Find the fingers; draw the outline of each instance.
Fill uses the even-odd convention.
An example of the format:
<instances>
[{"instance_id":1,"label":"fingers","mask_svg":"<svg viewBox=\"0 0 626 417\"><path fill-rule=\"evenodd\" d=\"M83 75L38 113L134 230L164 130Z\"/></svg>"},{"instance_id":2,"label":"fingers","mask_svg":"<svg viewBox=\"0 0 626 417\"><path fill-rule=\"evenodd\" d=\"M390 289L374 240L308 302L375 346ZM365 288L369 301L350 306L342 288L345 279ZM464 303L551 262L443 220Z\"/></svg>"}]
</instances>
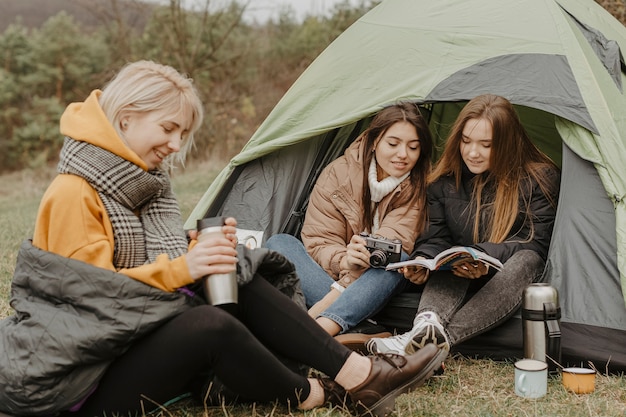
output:
<instances>
[{"instance_id":1,"label":"fingers","mask_svg":"<svg viewBox=\"0 0 626 417\"><path fill-rule=\"evenodd\" d=\"M452 272L456 275L464 278L473 279L479 278L488 273L488 267L481 262L462 262L452 267Z\"/></svg>"},{"instance_id":2,"label":"fingers","mask_svg":"<svg viewBox=\"0 0 626 417\"><path fill-rule=\"evenodd\" d=\"M219 242L230 242L225 238L211 239L205 241L200 241L188 252L185 257L190 276L195 280L200 278L208 274L221 273L227 273L236 270L236 266L238 261L236 249L228 244L219 244Z\"/></svg>"},{"instance_id":3,"label":"fingers","mask_svg":"<svg viewBox=\"0 0 626 417\"><path fill-rule=\"evenodd\" d=\"M358 235L353 235L350 241L350 244L354 244L364 246L365 244L365 240L362 236Z\"/></svg>"},{"instance_id":4,"label":"fingers","mask_svg":"<svg viewBox=\"0 0 626 417\"><path fill-rule=\"evenodd\" d=\"M365 268L369 267L369 259L370 253L364 245L364 240L359 235L354 235L347 247L346 260L350 269L353 269L354 267Z\"/></svg>"},{"instance_id":5,"label":"fingers","mask_svg":"<svg viewBox=\"0 0 626 417\"><path fill-rule=\"evenodd\" d=\"M212 236L199 239L196 245L199 248L204 248L205 250L209 248L218 248L223 247L226 254L234 252L236 254L237 237L234 234L224 235L217 234L216 236Z\"/></svg>"},{"instance_id":6,"label":"fingers","mask_svg":"<svg viewBox=\"0 0 626 417\"><path fill-rule=\"evenodd\" d=\"M429 270L425 268L405 267L407 268L402 268L399 272L403 273L406 279L415 284L420 285L424 283L428 280L429 276Z\"/></svg>"},{"instance_id":7,"label":"fingers","mask_svg":"<svg viewBox=\"0 0 626 417\"><path fill-rule=\"evenodd\" d=\"M225 226L230 226L234 228L236 228L237 224L237 222L235 218L233 217L227 217L224 222Z\"/></svg>"},{"instance_id":8,"label":"fingers","mask_svg":"<svg viewBox=\"0 0 626 417\"><path fill-rule=\"evenodd\" d=\"M238 243L238 238L236 234L234 233L228 233L230 234L226 234L226 238L230 241L233 246L236 246Z\"/></svg>"}]
</instances>

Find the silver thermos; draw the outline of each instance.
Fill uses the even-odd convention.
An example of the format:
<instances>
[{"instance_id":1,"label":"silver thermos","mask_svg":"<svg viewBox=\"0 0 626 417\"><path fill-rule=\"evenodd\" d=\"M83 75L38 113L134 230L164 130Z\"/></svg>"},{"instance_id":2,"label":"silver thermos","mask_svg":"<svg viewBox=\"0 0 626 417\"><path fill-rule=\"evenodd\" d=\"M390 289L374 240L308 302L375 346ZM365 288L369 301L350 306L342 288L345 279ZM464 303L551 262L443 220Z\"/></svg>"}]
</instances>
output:
<instances>
[{"instance_id":1,"label":"silver thermos","mask_svg":"<svg viewBox=\"0 0 626 417\"><path fill-rule=\"evenodd\" d=\"M549 372L556 371L561 360L561 338L560 321L561 315L557 290L547 283L534 283L526 287L523 294L522 309L524 356L526 358L539 360L547 363Z\"/></svg>"},{"instance_id":2,"label":"silver thermos","mask_svg":"<svg viewBox=\"0 0 626 417\"><path fill-rule=\"evenodd\" d=\"M212 305L219 306L231 312L236 310L236 306L238 302L238 289L236 271L230 273L206 275L203 279L203 286L205 295L208 302ZM197 220L198 241L215 235L223 236L222 227L225 221L225 217L211 217Z\"/></svg>"}]
</instances>

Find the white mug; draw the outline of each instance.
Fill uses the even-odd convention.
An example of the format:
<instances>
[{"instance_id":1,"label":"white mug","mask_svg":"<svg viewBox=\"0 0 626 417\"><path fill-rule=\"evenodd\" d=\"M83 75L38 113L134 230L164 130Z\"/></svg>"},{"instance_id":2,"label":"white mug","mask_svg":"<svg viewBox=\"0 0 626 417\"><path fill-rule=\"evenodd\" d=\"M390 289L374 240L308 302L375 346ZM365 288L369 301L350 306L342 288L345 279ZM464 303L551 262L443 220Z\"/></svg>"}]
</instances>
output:
<instances>
[{"instance_id":1,"label":"white mug","mask_svg":"<svg viewBox=\"0 0 626 417\"><path fill-rule=\"evenodd\" d=\"M539 398L544 396L547 391L547 363L538 360L530 359L523 359L515 363L515 392L518 396L528 398Z\"/></svg>"}]
</instances>

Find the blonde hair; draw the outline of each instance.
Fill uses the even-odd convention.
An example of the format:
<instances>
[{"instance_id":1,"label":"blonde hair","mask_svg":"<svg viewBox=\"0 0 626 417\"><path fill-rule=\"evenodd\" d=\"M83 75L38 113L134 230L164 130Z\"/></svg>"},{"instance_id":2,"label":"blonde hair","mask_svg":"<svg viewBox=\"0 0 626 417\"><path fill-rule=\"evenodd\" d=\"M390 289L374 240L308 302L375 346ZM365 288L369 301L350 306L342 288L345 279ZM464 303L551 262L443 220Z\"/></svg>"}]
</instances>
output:
<instances>
[{"instance_id":1,"label":"blonde hair","mask_svg":"<svg viewBox=\"0 0 626 417\"><path fill-rule=\"evenodd\" d=\"M159 64L152 61L142 60L125 65L117 74L102 90L99 102L105 114L120 136L123 137L120 124L122 116L128 112L145 113L156 111L170 112L174 115L182 114L187 123L184 127L187 133L179 152L175 154L180 163L184 163L185 158L192 146L194 133L200 128L204 115L203 106L198 93L190 78L186 77L170 66Z\"/></svg>"},{"instance_id":2,"label":"blonde hair","mask_svg":"<svg viewBox=\"0 0 626 417\"><path fill-rule=\"evenodd\" d=\"M512 104L503 97L485 93L469 101L461 111L451 129L442 155L429 178L429 184L444 176L454 177L457 189L460 189L463 162L460 150L463 129L468 121L474 119L485 119L492 125L493 138L488 171L475 177L472 197L474 213L473 237L476 244L481 240L479 231L484 217L481 213L486 204L491 204L493 208L487 218L487 224L482 225L486 231L487 242L500 243L507 239L518 214L520 197L524 198L530 193L530 189L523 189L524 185L530 187L529 179L536 181L552 206L556 207L553 188L546 170L557 170L556 166L529 138ZM489 188L489 184L495 185L495 199L491 202L483 202L483 191ZM525 213L531 219L530 202L528 198L523 201ZM531 230L528 240L532 239L535 230Z\"/></svg>"}]
</instances>

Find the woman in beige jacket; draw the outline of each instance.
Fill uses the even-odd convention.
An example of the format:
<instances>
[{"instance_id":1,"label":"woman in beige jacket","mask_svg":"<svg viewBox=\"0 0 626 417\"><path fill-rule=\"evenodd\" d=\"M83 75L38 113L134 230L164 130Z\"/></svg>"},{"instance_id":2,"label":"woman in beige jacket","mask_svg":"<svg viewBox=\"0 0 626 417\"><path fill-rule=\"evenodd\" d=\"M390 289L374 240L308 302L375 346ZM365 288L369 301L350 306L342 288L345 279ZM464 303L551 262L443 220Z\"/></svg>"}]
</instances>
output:
<instances>
[{"instance_id":1,"label":"woman in beige jacket","mask_svg":"<svg viewBox=\"0 0 626 417\"><path fill-rule=\"evenodd\" d=\"M415 239L425 225L425 179L431 167L432 141L426 121L415 104L404 102L384 108L375 116L367 130L346 150L345 154L327 166L321 174L311 194L300 240L291 235L279 234L268 239L266 246L281 253L294 263L302 284L309 312L329 334L334 335L347 331L379 311L391 297L403 289L408 282L402 275L394 271L386 271L384 267L388 262L408 258L407 254L412 252Z\"/></svg>"}]
</instances>

